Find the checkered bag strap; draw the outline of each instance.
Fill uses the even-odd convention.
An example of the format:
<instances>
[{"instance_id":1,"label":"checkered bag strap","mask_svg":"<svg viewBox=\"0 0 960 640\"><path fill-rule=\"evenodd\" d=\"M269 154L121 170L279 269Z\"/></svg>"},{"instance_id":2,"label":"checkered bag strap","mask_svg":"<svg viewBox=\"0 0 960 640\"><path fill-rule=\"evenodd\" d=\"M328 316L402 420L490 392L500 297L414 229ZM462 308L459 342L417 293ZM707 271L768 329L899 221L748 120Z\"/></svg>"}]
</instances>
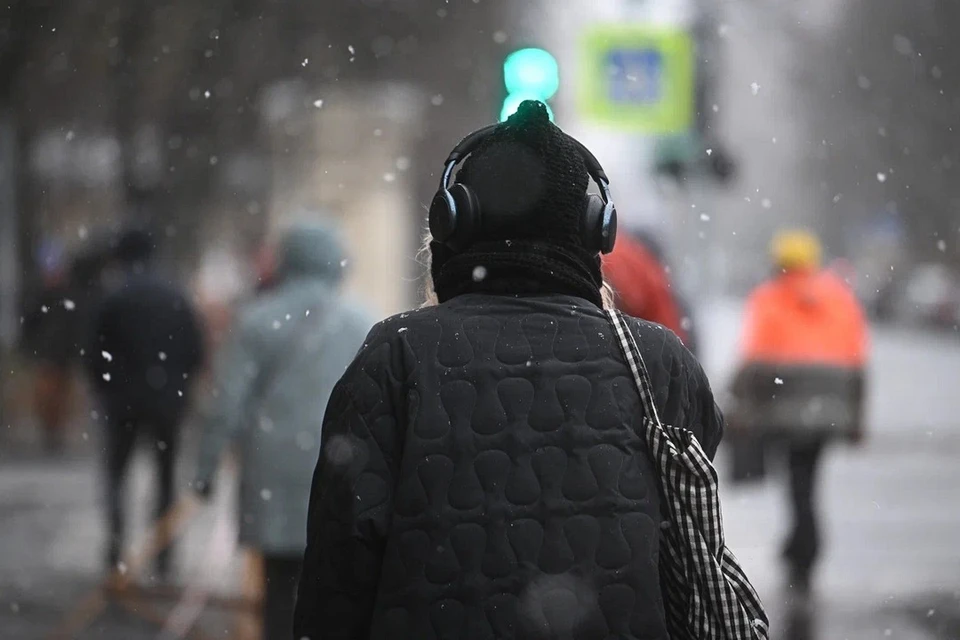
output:
<instances>
[{"instance_id":1,"label":"checkered bag strap","mask_svg":"<svg viewBox=\"0 0 960 640\"><path fill-rule=\"evenodd\" d=\"M607 311L640 395L644 413L645 436L654 465L658 472L662 496L669 519L669 526L663 531L660 548L660 575L669 630L673 640L767 640L769 623L760 599L734 556L725 545L718 491L718 474L690 430L663 424L657 409L651 379L633 335L621 314L615 311Z\"/></svg>"}]
</instances>

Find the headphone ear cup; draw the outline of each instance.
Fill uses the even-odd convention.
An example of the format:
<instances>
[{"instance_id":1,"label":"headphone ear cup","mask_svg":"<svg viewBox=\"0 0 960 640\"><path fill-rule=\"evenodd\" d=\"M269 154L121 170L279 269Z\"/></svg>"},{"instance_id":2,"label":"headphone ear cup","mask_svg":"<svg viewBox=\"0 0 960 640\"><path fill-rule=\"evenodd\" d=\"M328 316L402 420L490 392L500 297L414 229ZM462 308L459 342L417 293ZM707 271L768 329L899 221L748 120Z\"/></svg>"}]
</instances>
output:
<instances>
[{"instance_id":1,"label":"headphone ear cup","mask_svg":"<svg viewBox=\"0 0 960 640\"><path fill-rule=\"evenodd\" d=\"M617 227L617 213L613 204L604 202L603 198L595 194L588 195L582 237L585 248L591 252L606 254L610 253L613 249L616 237Z\"/></svg>"},{"instance_id":2,"label":"headphone ear cup","mask_svg":"<svg viewBox=\"0 0 960 640\"><path fill-rule=\"evenodd\" d=\"M455 233L458 222L458 212L455 200L451 193L445 188L436 193L431 203L428 218L430 232L436 242L447 243Z\"/></svg>"},{"instance_id":3,"label":"headphone ear cup","mask_svg":"<svg viewBox=\"0 0 960 640\"><path fill-rule=\"evenodd\" d=\"M612 202L605 205L604 213L602 213L601 236L601 242L600 251L604 254L608 254L612 252L615 246L616 239L618 228L618 215L614 204Z\"/></svg>"},{"instance_id":4,"label":"headphone ear cup","mask_svg":"<svg viewBox=\"0 0 960 640\"><path fill-rule=\"evenodd\" d=\"M456 211L456 223L452 233L446 242L454 251L459 251L470 245L474 240L475 236L481 225L481 213L479 201L475 193L468 186L461 183L456 183L450 187L448 192L454 203Z\"/></svg>"},{"instance_id":5,"label":"headphone ear cup","mask_svg":"<svg viewBox=\"0 0 960 640\"><path fill-rule=\"evenodd\" d=\"M587 200L583 221L582 236L582 240L585 249L592 253L599 253L602 249L602 231L604 210L606 205L598 195L591 194L586 196Z\"/></svg>"}]
</instances>

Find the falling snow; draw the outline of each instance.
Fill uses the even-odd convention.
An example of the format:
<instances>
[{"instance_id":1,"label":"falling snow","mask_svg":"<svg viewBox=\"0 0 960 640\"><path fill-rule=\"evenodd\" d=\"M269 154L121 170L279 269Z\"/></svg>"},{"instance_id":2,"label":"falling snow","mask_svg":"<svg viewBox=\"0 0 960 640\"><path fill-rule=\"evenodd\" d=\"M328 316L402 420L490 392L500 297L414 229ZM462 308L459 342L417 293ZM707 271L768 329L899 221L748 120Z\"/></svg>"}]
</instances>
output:
<instances>
[{"instance_id":1,"label":"falling snow","mask_svg":"<svg viewBox=\"0 0 960 640\"><path fill-rule=\"evenodd\" d=\"M899 34L896 34L893 39L893 44L894 48L899 54L907 56L911 55L914 51L913 45L909 38Z\"/></svg>"},{"instance_id":2,"label":"falling snow","mask_svg":"<svg viewBox=\"0 0 960 640\"><path fill-rule=\"evenodd\" d=\"M324 447L324 455L329 462L335 466L346 466L353 460L354 454L354 447L347 436L338 435L331 438L329 442Z\"/></svg>"},{"instance_id":3,"label":"falling snow","mask_svg":"<svg viewBox=\"0 0 960 640\"><path fill-rule=\"evenodd\" d=\"M472 274L472 278L474 282L481 282L486 279L487 275L487 269L481 265L477 265L473 270Z\"/></svg>"},{"instance_id":4,"label":"falling snow","mask_svg":"<svg viewBox=\"0 0 960 640\"><path fill-rule=\"evenodd\" d=\"M102 358L108 362L112 362L113 358L113 357L110 353L106 351L102 351L101 354Z\"/></svg>"},{"instance_id":5,"label":"falling snow","mask_svg":"<svg viewBox=\"0 0 960 640\"><path fill-rule=\"evenodd\" d=\"M753 82L750 86L752 94L755 96L759 93L761 86L758 82Z\"/></svg>"},{"instance_id":6,"label":"falling snow","mask_svg":"<svg viewBox=\"0 0 960 640\"><path fill-rule=\"evenodd\" d=\"M324 102L323 99L318 99L313 102L313 106L317 108L322 108Z\"/></svg>"},{"instance_id":7,"label":"falling snow","mask_svg":"<svg viewBox=\"0 0 960 640\"><path fill-rule=\"evenodd\" d=\"M882 172L879 172L876 174L876 178L878 182L883 183L885 182L887 178L886 174Z\"/></svg>"},{"instance_id":8,"label":"falling snow","mask_svg":"<svg viewBox=\"0 0 960 640\"><path fill-rule=\"evenodd\" d=\"M70 299L66 299L63 301L63 305L66 310L71 311L75 310L76 306L75 302Z\"/></svg>"},{"instance_id":9,"label":"falling snow","mask_svg":"<svg viewBox=\"0 0 960 640\"><path fill-rule=\"evenodd\" d=\"M296 436L296 442L299 449L305 451L313 449L315 443L315 439L313 435L307 432L299 432Z\"/></svg>"},{"instance_id":10,"label":"falling snow","mask_svg":"<svg viewBox=\"0 0 960 640\"><path fill-rule=\"evenodd\" d=\"M102 376L103 380L107 382L111 381L111 374L109 373L104 373Z\"/></svg>"}]
</instances>

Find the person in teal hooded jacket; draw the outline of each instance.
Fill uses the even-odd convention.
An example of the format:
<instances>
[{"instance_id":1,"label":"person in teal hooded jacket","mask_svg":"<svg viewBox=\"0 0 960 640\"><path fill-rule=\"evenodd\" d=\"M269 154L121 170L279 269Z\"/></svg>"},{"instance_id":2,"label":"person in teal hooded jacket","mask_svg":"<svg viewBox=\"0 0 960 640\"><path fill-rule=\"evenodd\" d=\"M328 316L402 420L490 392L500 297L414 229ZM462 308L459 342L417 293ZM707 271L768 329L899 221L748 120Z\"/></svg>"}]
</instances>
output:
<instances>
[{"instance_id":1,"label":"person in teal hooded jacket","mask_svg":"<svg viewBox=\"0 0 960 640\"><path fill-rule=\"evenodd\" d=\"M239 314L215 367L215 387L204 420L194 489L203 497L209 495L222 451L233 441L238 445L240 468L240 543L263 553L265 579L264 638L290 638L297 581L306 541L307 515L313 470L320 448L321 426L327 401L333 388L361 346L374 321L365 310L339 292L347 262L342 244L334 230L321 226L299 226L289 230L280 243L276 286L249 303Z\"/></svg>"}]
</instances>

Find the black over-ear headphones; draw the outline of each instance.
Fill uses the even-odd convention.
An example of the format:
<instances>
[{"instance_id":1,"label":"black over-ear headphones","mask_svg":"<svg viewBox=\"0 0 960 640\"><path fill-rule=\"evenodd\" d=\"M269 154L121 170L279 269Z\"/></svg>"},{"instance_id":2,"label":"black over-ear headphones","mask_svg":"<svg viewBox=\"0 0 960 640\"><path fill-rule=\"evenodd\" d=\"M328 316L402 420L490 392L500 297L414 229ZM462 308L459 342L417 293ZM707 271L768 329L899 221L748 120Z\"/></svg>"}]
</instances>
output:
<instances>
[{"instance_id":1,"label":"black over-ear headphones","mask_svg":"<svg viewBox=\"0 0 960 640\"><path fill-rule=\"evenodd\" d=\"M432 201L429 212L429 228L434 240L444 244L454 251L459 251L470 245L482 226L498 222L490 219L496 213L484 211L476 195L470 187L460 183L450 184L452 173L459 162L479 147L481 143L491 135L498 125L491 125L467 135L450 153L446 161L439 189ZM617 229L617 213L610 194L609 180L595 156L581 143L570 138L576 144L590 176L599 187L600 195L592 194L588 195L580 232L584 248L593 253L610 253L614 246Z\"/></svg>"}]
</instances>

